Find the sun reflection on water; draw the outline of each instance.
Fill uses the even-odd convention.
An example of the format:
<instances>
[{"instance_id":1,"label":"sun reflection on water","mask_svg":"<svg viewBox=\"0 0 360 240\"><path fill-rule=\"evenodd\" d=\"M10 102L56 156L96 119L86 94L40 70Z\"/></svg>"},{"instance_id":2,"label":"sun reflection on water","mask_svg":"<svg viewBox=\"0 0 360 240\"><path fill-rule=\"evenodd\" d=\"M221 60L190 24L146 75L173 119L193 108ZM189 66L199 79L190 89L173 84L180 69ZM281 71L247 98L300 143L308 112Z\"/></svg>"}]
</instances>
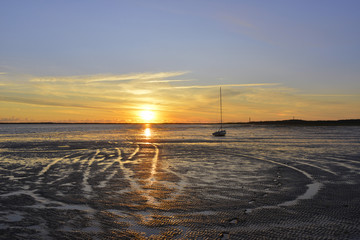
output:
<instances>
[{"instance_id":1,"label":"sun reflection on water","mask_svg":"<svg viewBox=\"0 0 360 240\"><path fill-rule=\"evenodd\" d=\"M152 134L151 132L151 128L148 126L146 126L146 127L143 134L144 135L146 139L150 139Z\"/></svg>"}]
</instances>

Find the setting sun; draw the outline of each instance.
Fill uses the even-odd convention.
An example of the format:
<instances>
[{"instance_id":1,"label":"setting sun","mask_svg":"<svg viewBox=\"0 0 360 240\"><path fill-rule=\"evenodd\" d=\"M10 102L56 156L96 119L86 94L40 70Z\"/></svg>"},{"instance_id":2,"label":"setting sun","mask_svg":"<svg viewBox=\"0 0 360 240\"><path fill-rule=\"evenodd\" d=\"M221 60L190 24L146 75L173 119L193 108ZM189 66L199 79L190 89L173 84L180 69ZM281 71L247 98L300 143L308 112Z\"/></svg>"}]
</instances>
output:
<instances>
[{"instance_id":1,"label":"setting sun","mask_svg":"<svg viewBox=\"0 0 360 240\"><path fill-rule=\"evenodd\" d=\"M155 116L155 113L153 111L149 110L142 110L144 111L140 111L139 114L140 118L145 122L149 122L153 120L154 120Z\"/></svg>"}]
</instances>

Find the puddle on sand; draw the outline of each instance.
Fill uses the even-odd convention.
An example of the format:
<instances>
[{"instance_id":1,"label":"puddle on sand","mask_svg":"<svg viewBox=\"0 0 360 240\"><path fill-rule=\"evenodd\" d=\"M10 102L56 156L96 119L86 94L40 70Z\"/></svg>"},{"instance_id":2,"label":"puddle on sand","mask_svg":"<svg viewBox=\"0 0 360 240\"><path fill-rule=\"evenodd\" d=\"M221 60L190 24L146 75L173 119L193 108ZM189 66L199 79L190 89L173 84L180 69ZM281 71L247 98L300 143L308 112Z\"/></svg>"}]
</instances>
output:
<instances>
[{"instance_id":1,"label":"puddle on sand","mask_svg":"<svg viewBox=\"0 0 360 240\"><path fill-rule=\"evenodd\" d=\"M306 192L295 199L293 200L284 202L277 205L271 206L262 206L257 208L251 209L247 209L246 208L245 213L250 213L255 210L266 209L270 209L280 207L292 206L296 205L299 201L299 200L303 200L312 199L319 191L322 188L323 184L319 182L314 182L312 183L307 185L308 188Z\"/></svg>"},{"instance_id":2,"label":"puddle on sand","mask_svg":"<svg viewBox=\"0 0 360 240\"><path fill-rule=\"evenodd\" d=\"M303 195L299 196L294 200L288 201L280 204L277 206L293 206L297 204L299 200L304 200L313 198L316 195L323 185L323 184L319 182L315 182L307 185L308 189L307 190Z\"/></svg>"}]
</instances>

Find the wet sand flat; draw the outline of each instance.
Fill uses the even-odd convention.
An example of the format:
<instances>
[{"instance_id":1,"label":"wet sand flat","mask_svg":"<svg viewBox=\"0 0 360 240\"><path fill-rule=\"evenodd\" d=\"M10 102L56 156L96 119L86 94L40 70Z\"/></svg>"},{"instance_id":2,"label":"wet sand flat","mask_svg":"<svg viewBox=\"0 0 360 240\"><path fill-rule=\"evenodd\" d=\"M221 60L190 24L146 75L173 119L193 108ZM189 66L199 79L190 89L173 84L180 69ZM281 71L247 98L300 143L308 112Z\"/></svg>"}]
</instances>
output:
<instances>
[{"instance_id":1,"label":"wet sand flat","mask_svg":"<svg viewBox=\"0 0 360 240\"><path fill-rule=\"evenodd\" d=\"M234 126L228 128L229 136L220 139L208 136L209 126L185 126L151 127L152 135L144 134L145 127L113 129L97 129L96 133L60 132L61 136L49 131L15 135L3 134L0 143L0 239L7 239L273 239L360 239L360 154L359 127L325 127L317 129L313 127L300 128L296 127L274 129L265 127L241 128ZM75 134L79 137L64 137Z\"/></svg>"}]
</instances>

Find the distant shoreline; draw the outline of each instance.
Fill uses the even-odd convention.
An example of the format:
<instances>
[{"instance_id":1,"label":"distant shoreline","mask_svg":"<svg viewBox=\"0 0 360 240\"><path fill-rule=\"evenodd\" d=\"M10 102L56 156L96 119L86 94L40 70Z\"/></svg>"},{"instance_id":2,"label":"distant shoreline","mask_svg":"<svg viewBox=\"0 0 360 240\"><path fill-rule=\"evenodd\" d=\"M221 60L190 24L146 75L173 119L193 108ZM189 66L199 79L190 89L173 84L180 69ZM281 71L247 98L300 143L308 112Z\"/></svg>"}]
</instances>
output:
<instances>
[{"instance_id":1,"label":"distant shoreline","mask_svg":"<svg viewBox=\"0 0 360 240\"><path fill-rule=\"evenodd\" d=\"M290 119L292 120L288 120L268 121L258 121L243 123L241 124L267 125L276 125L297 126L360 126L360 119L356 119L336 120L308 120Z\"/></svg>"},{"instance_id":2,"label":"distant shoreline","mask_svg":"<svg viewBox=\"0 0 360 240\"><path fill-rule=\"evenodd\" d=\"M289 120L262 121L238 122L227 122L222 124L227 125L232 124L251 125L274 125L297 126L360 126L360 119L355 119L333 120L309 120L291 119ZM151 124L156 125L173 124L196 125L217 125L220 123L100 123L78 122L0 122L0 124L117 124L121 125L121 124L125 125L138 124Z\"/></svg>"}]
</instances>

